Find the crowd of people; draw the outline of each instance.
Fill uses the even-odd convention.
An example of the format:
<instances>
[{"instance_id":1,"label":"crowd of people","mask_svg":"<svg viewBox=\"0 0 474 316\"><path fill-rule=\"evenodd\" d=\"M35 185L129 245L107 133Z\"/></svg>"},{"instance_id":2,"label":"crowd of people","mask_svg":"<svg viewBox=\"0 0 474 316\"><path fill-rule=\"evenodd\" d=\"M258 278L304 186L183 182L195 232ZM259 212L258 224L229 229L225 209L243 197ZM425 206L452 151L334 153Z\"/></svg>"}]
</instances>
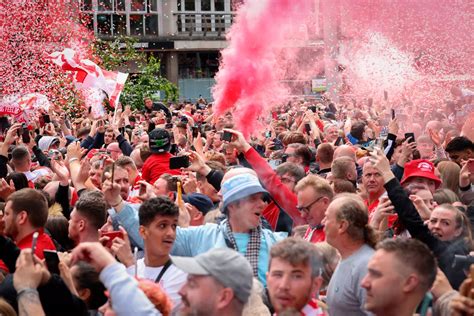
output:
<instances>
[{"instance_id":1,"label":"crowd of people","mask_svg":"<svg viewBox=\"0 0 474 316\"><path fill-rule=\"evenodd\" d=\"M1 117L0 173L0 315L202 315L474 315L474 148L469 119L461 121L459 111L469 116L474 96L453 93L445 104L432 107L401 101L395 106L386 100L335 104L328 100L293 100L272 110L268 117L259 118L262 129L247 137L235 127L232 112L216 115L212 104L204 101L164 104L145 97L142 109L120 108L96 118L87 110L75 119L54 105L48 112L40 111L27 123L14 122L8 117Z\"/></svg>"}]
</instances>

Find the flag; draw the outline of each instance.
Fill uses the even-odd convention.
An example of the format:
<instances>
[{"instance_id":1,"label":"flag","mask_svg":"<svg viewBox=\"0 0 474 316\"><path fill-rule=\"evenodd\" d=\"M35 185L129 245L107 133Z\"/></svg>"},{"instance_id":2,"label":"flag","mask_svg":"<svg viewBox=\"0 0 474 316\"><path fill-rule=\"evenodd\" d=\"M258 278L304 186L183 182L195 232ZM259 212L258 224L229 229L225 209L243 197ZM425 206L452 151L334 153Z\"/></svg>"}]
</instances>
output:
<instances>
[{"instance_id":1,"label":"flag","mask_svg":"<svg viewBox=\"0 0 474 316\"><path fill-rule=\"evenodd\" d=\"M120 95L124 87L128 74L126 73L108 71L101 68L93 62L87 59L80 59L76 56L74 50L67 48L60 52L55 52L49 55L48 59L49 59L54 63L62 67L63 70L73 72L73 79L77 88L99 88L107 94L111 106L115 108L118 104Z\"/></svg>"}]
</instances>

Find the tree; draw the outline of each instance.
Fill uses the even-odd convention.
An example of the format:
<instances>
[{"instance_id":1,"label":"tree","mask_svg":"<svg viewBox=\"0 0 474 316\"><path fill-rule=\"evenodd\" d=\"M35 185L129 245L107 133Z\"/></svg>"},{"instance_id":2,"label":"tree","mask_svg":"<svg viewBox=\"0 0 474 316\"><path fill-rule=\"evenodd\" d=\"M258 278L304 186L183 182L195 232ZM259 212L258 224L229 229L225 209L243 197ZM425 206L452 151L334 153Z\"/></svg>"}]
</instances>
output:
<instances>
[{"instance_id":1,"label":"tree","mask_svg":"<svg viewBox=\"0 0 474 316\"><path fill-rule=\"evenodd\" d=\"M130 73L129 62L135 62L138 66L139 72L134 74L130 74L125 85L120 98L121 103L125 105L130 105L135 109L139 109L143 107L143 97L153 97L156 93L160 92L160 99L163 101L176 101L178 98L178 87L160 75L161 62L152 55L147 58L147 54L143 51L135 49L133 45L137 41L131 38L119 38L114 41L108 41L98 40L94 46L96 54L101 58L101 67L110 70L118 70Z\"/></svg>"}]
</instances>

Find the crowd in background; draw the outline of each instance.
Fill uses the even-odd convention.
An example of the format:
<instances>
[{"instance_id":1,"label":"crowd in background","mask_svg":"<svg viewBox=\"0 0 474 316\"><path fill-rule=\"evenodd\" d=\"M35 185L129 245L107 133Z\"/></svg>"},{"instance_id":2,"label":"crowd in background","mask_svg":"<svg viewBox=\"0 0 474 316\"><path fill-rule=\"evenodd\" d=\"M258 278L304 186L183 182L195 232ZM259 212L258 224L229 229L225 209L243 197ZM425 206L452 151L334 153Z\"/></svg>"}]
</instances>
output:
<instances>
[{"instance_id":1,"label":"crowd in background","mask_svg":"<svg viewBox=\"0 0 474 316\"><path fill-rule=\"evenodd\" d=\"M14 122L8 117L0 117L0 193L2 216L0 223L0 313L4 315L381 315L474 315L474 247L474 148L471 119L474 95L454 88L441 105L420 105L408 101L366 100L335 104L328 99L295 99L275 108L255 124L261 128L247 138L235 126L232 112L217 115L212 104L204 101L164 104L145 97L142 110L123 106L97 118L86 109L80 117L71 117L62 109L52 106L49 112L40 111L27 123Z\"/></svg>"}]
</instances>

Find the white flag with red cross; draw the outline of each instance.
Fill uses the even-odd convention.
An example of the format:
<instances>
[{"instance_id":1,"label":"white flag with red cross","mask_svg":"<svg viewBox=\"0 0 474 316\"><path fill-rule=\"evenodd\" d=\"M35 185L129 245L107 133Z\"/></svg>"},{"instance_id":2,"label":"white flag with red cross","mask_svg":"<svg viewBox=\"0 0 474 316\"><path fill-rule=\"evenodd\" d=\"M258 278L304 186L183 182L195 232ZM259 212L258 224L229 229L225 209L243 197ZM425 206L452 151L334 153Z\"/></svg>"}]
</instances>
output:
<instances>
[{"instance_id":1,"label":"white flag with red cross","mask_svg":"<svg viewBox=\"0 0 474 316\"><path fill-rule=\"evenodd\" d=\"M60 52L54 52L49 55L49 59L56 64L62 67L63 70L73 72L73 78L77 88L99 88L107 94L111 106L115 108L118 104L120 95L124 87L128 75L127 73L107 71L101 68L93 62L87 59L80 59L76 56L74 50L67 48Z\"/></svg>"}]
</instances>

